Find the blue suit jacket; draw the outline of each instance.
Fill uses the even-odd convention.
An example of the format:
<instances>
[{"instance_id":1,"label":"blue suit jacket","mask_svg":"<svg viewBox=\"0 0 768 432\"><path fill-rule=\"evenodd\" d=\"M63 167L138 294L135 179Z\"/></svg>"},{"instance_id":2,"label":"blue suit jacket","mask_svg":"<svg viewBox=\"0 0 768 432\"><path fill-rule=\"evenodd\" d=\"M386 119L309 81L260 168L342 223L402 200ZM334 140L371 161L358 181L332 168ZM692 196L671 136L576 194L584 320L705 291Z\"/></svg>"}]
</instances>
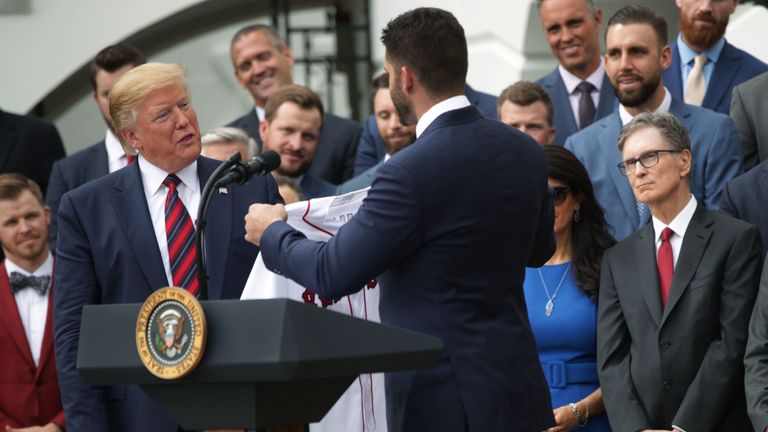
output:
<instances>
[{"instance_id":1,"label":"blue suit jacket","mask_svg":"<svg viewBox=\"0 0 768 432\"><path fill-rule=\"evenodd\" d=\"M281 273L327 298L336 298L357 291L379 274L382 286L380 305L381 322L441 337L446 351L437 366L431 369L386 374L386 391L389 429L399 431L464 431L466 427L479 431L541 431L553 424L550 400L527 317L522 288L525 265L541 266L554 251L552 210L546 187L547 173L541 149L530 137L488 117L472 106L441 114L412 145L400 151L380 167L367 197L356 215L327 243L309 241L283 222L269 225L261 240L263 258L268 268ZM467 187L481 178L488 179L493 188Z\"/></svg>"},{"instance_id":2,"label":"blue suit jacket","mask_svg":"<svg viewBox=\"0 0 768 432\"><path fill-rule=\"evenodd\" d=\"M768 70L768 65L744 51L726 42L711 77L701 106L727 115L729 114L733 88L737 85ZM677 42L672 45L673 54L671 66L664 72L663 81L674 98L684 100L684 89L682 84L680 55Z\"/></svg>"},{"instance_id":3,"label":"blue suit jacket","mask_svg":"<svg viewBox=\"0 0 768 432\"><path fill-rule=\"evenodd\" d=\"M364 120L362 133L359 140L354 166L354 178L376 165L384 159L385 153L384 147L376 122L374 115L370 115ZM472 105L474 105L486 116L493 119L497 118L496 104L497 98L489 94L477 91L468 85L465 85L465 94Z\"/></svg>"},{"instance_id":4,"label":"blue suit jacket","mask_svg":"<svg viewBox=\"0 0 768 432\"><path fill-rule=\"evenodd\" d=\"M360 138L361 128L356 122L326 112L318 143L310 171L315 175L335 185L352 178L357 150L357 144ZM258 151L262 152L263 144L259 132L259 120L254 108L247 113L227 125L237 127L246 131L258 143Z\"/></svg>"},{"instance_id":5,"label":"blue suit jacket","mask_svg":"<svg viewBox=\"0 0 768 432\"><path fill-rule=\"evenodd\" d=\"M755 225L760 232L764 249L764 256L768 250L768 205L768 161L764 161L752 169L727 183L722 193L720 208L722 212Z\"/></svg>"},{"instance_id":6,"label":"blue suit jacket","mask_svg":"<svg viewBox=\"0 0 768 432\"><path fill-rule=\"evenodd\" d=\"M573 152L586 168L593 184L596 197L605 211L606 219L616 240L622 240L649 222L650 214L646 207L642 216L638 215L635 197L627 178L620 173L617 166L622 160L617 145L621 124L618 108L614 113L570 137L564 146ZM690 189L698 201L711 210L718 210L722 189L728 181L739 174L741 170L740 145L734 123L729 117L712 111L689 105L673 97L670 110L683 124L689 132L693 162Z\"/></svg>"},{"instance_id":7,"label":"blue suit jacket","mask_svg":"<svg viewBox=\"0 0 768 432\"><path fill-rule=\"evenodd\" d=\"M58 374L68 429L76 431L177 431L177 424L138 387L121 385L101 388L87 386L76 369L76 363L82 306L89 304L140 303L156 289L169 285L149 215L138 163L69 191L62 197L59 214L59 236L55 274L54 309L55 344ZM250 204L256 202L274 203L281 202L272 176L256 177L242 186L230 186L226 194L218 193L213 196L209 209L206 235L209 279L209 299L238 299L259 249L245 240L243 218ZM198 174L202 186L220 162L201 157L198 161Z\"/></svg>"},{"instance_id":8,"label":"blue suit jacket","mask_svg":"<svg viewBox=\"0 0 768 432\"><path fill-rule=\"evenodd\" d=\"M377 172L380 167L384 162L384 160L355 177L338 186L336 194L339 195L358 190L371 186Z\"/></svg>"},{"instance_id":9,"label":"blue suit jacket","mask_svg":"<svg viewBox=\"0 0 768 432\"><path fill-rule=\"evenodd\" d=\"M554 71L538 80L537 82L548 94L552 100L554 113L554 126L556 135L553 144L563 146L567 138L579 131L577 125L571 106L568 93L557 67ZM601 86L596 114L595 115L595 122L613 112L618 105L618 101L612 88L607 75L605 75Z\"/></svg>"},{"instance_id":10,"label":"blue suit jacket","mask_svg":"<svg viewBox=\"0 0 768 432\"><path fill-rule=\"evenodd\" d=\"M315 176L310 172L306 172L303 176L299 186L304 194L305 199L309 199L325 197L333 195L336 193L336 186L335 186L319 177Z\"/></svg>"},{"instance_id":11,"label":"blue suit jacket","mask_svg":"<svg viewBox=\"0 0 768 432\"><path fill-rule=\"evenodd\" d=\"M57 218L59 202L63 194L88 182L109 174L109 162L104 140L101 141L61 160L56 161L53 165L48 184L45 201L52 211L52 217L49 226L49 242L51 249L55 251L57 231Z\"/></svg>"}]
</instances>

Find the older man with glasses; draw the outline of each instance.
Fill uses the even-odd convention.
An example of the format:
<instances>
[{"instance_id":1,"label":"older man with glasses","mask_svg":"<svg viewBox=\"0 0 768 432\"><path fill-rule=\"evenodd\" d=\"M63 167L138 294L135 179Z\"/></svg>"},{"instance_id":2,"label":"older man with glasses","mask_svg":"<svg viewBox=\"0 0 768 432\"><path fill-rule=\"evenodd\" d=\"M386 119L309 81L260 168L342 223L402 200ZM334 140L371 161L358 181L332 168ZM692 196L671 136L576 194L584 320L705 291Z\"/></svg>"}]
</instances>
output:
<instances>
[{"instance_id":1,"label":"older man with glasses","mask_svg":"<svg viewBox=\"0 0 768 432\"><path fill-rule=\"evenodd\" d=\"M652 222L605 252L602 264L597 326L598 371L606 410L613 430L739 431L751 430L745 402L743 362L749 319L756 296L762 259L760 235L754 226L706 208L691 192L692 154L688 131L676 117L668 113L642 113L622 128L618 146L623 159L617 170L626 176L637 200L649 206Z\"/></svg>"}]
</instances>

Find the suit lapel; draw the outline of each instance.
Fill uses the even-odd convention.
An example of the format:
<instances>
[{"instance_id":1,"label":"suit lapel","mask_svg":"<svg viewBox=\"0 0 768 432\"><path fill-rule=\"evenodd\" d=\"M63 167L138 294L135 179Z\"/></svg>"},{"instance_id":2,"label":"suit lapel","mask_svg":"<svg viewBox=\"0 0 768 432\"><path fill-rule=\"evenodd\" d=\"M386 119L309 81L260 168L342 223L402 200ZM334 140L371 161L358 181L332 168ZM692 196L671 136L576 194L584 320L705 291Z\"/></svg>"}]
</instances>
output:
<instances>
[{"instance_id":1,"label":"suit lapel","mask_svg":"<svg viewBox=\"0 0 768 432\"><path fill-rule=\"evenodd\" d=\"M3 261L0 265L0 320L6 328L12 339L22 356L28 364L34 367L34 363L18 310L10 285L6 268ZM51 306L52 302L49 298L49 309Z\"/></svg>"},{"instance_id":2,"label":"suit lapel","mask_svg":"<svg viewBox=\"0 0 768 432\"><path fill-rule=\"evenodd\" d=\"M700 106L714 109L726 95L726 92L732 90L731 85L738 71L741 64L736 56L736 52L732 46L726 42L722 50L714 69L708 84L705 96Z\"/></svg>"},{"instance_id":3,"label":"suit lapel","mask_svg":"<svg viewBox=\"0 0 768 432\"><path fill-rule=\"evenodd\" d=\"M136 260L146 280L145 286L152 289L145 294L149 295L152 290L169 285L152 224L140 174L138 161L125 169L114 173L120 177L116 183L112 198L112 203L115 209L118 221L122 227L129 245L135 254Z\"/></svg>"},{"instance_id":4,"label":"suit lapel","mask_svg":"<svg viewBox=\"0 0 768 432\"><path fill-rule=\"evenodd\" d=\"M619 170L617 166L621 161L621 155L617 148L615 143L621 128L621 122L618 111L616 110L607 121L601 123L602 128L598 141L605 144L604 152L611 178L622 205L625 209L627 220L631 221L634 229L638 229L641 225L637 209L637 203L635 197L628 180Z\"/></svg>"},{"instance_id":5,"label":"suit lapel","mask_svg":"<svg viewBox=\"0 0 768 432\"><path fill-rule=\"evenodd\" d=\"M706 247L711 236L711 231L712 219L703 206L699 204L687 228L679 254L675 269L669 296L662 318L662 326L687 288L692 278L706 249Z\"/></svg>"},{"instance_id":6,"label":"suit lapel","mask_svg":"<svg viewBox=\"0 0 768 432\"><path fill-rule=\"evenodd\" d=\"M99 145L95 147L93 152L93 156L98 162L93 163L89 165L90 175L86 178L93 179L102 177L109 174L109 166L108 153L107 155L105 140L101 140Z\"/></svg>"},{"instance_id":7,"label":"suit lapel","mask_svg":"<svg viewBox=\"0 0 768 432\"><path fill-rule=\"evenodd\" d=\"M0 172L5 172L5 168L13 148L16 144L16 133L10 121L8 121L9 116L0 110Z\"/></svg>"},{"instance_id":8,"label":"suit lapel","mask_svg":"<svg viewBox=\"0 0 768 432\"><path fill-rule=\"evenodd\" d=\"M228 186L227 193L223 193L219 190L214 191L207 211L206 220L215 222L206 225L205 232L205 253L207 272L210 277L208 287L208 299L220 299L226 270L231 232L232 210L232 200L231 195L237 192L234 187ZM198 173L201 190L215 169L219 165L216 161L200 157L198 161ZM192 217L196 219L196 214Z\"/></svg>"},{"instance_id":9,"label":"suit lapel","mask_svg":"<svg viewBox=\"0 0 768 432\"><path fill-rule=\"evenodd\" d=\"M53 294L54 287L54 283L52 278L49 290L49 300L46 315L46 319L41 349L36 376L39 377L42 372L47 361L52 352L53 346L53 329L52 316L54 293ZM55 257L54 260L54 268L52 274L55 274Z\"/></svg>"},{"instance_id":10,"label":"suit lapel","mask_svg":"<svg viewBox=\"0 0 768 432\"><path fill-rule=\"evenodd\" d=\"M258 115L255 109L251 109L247 115L244 124L244 128L248 134L256 141L257 145L257 153L261 153L263 150L263 143L260 134L259 130L260 122ZM201 185L205 183L201 183Z\"/></svg>"},{"instance_id":11,"label":"suit lapel","mask_svg":"<svg viewBox=\"0 0 768 432\"><path fill-rule=\"evenodd\" d=\"M764 198L758 202L768 203L768 166L761 166L761 174L759 178L759 183L760 195ZM755 204L759 208L763 210L763 212L768 212L768 208L764 205L766 204L760 205L756 203ZM764 248L768 249L768 245L764 245Z\"/></svg>"},{"instance_id":12,"label":"suit lapel","mask_svg":"<svg viewBox=\"0 0 768 432\"><path fill-rule=\"evenodd\" d=\"M663 78L664 85L668 88L673 98L683 99L683 93L681 71L681 60L677 43L674 43L672 51L672 63L667 70Z\"/></svg>"},{"instance_id":13,"label":"suit lapel","mask_svg":"<svg viewBox=\"0 0 768 432\"><path fill-rule=\"evenodd\" d=\"M578 127L570 105L569 93L568 92L564 82L559 72L556 67L555 72L556 80L553 90L553 92L556 96L555 98L558 105L562 104L563 109L557 110L563 113L568 113L568 115L563 115L561 121L565 124L567 132L568 129L574 133L578 132Z\"/></svg>"},{"instance_id":14,"label":"suit lapel","mask_svg":"<svg viewBox=\"0 0 768 432\"><path fill-rule=\"evenodd\" d=\"M609 79L606 73L602 82L595 121L611 114L615 109L617 105L617 100Z\"/></svg>"},{"instance_id":15,"label":"suit lapel","mask_svg":"<svg viewBox=\"0 0 768 432\"><path fill-rule=\"evenodd\" d=\"M640 287L648 309L657 327L661 325L662 308L661 303L660 290L655 252L655 235L652 225L646 225L641 231L638 240L634 245L635 259L637 264Z\"/></svg>"}]
</instances>

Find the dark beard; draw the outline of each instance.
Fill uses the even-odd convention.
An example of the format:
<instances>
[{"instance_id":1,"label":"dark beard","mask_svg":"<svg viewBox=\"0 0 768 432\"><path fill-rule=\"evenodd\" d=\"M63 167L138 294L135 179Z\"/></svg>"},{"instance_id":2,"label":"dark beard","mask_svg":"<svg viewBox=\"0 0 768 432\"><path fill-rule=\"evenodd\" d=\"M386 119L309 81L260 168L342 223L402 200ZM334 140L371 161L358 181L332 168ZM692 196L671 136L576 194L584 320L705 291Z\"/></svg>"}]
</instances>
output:
<instances>
[{"instance_id":1,"label":"dark beard","mask_svg":"<svg viewBox=\"0 0 768 432\"><path fill-rule=\"evenodd\" d=\"M390 88L390 96L397 112L401 123L406 126L417 124L417 120L412 107L407 98L400 89L401 81L399 74L396 74L395 79L395 84L394 88Z\"/></svg>"},{"instance_id":2,"label":"dark beard","mask_svg":"<svg viewBox=\"0 0 768 432\"><path fill-rule=\"evenodd\" d=\"M622 105L626 107L637 107L645 104L658 87L661 80L661 74L659 74L642 83L640 90L634 94L628 94L620 91L617 85L613 85L614 92Z\"/></svg>"},{"instance_id":3,"label":"dark beard","mask_svg":"<svg viewBox=\"0 0 768 432\"><path fill-rule=\"evenodd\" d=\"M729 16L726 16L724 20L720 22L715 22L711 17L700 14L690 19L684 18L681 14L680 19L680 26L683 37L687 44L696 49L700 49L704 51L709 49L723 37L729 22ZM714 27L710 29L702 29L695 26L694 22L697 18L707 20L714 23Z\"/></svg>"}]
</instances>

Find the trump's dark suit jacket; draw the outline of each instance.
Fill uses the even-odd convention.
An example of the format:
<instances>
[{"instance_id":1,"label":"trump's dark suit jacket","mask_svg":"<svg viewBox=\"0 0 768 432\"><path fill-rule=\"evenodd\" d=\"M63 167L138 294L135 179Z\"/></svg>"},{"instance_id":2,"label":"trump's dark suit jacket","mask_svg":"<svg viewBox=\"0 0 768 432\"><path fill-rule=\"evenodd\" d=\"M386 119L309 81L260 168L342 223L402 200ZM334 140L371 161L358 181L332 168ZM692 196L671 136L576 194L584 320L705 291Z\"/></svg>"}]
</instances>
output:
<instances>
[{"instance_id":1,"label":"trump's dark suit jacket","mask_svg":"<svg viewBox=\"0 0 768 432\"><path fill-rule=\"evenodd\" d=\"M61 199L59 214L59 231L55 277L56 283L54 317L55 343L59 379L68 428L79 431L176 431L177 425L137 386L88 387L75 369L82 307L87 304L141 303L155 290L169 285L152 225L141 179L139 162L66 193ZM244 240L244 217L251 203L281 203L274 180L271 176L255 177L243 186L229 185L227 193L214 193L207 215L206 241L209 279L209 299L234 299L239 297L259 249ZM197 161L201 189L220 162L201 157Z\"/></svg>"},{"instance_id":2,"label":"trump's dark suit jacket","mask_svg":"<svg viewBox=\"0 0 768 432\"><path fill-rule=\"evenodd\" d=\"M261 241L264 264L329 299L355 292L379 274L382 285L380 312L382 322L440 337L446 350L438 365L433 369L386 374L387 424L392 431L518 431L541 431L553 424L551 404L528 321L522 288L525 265L542 266L554 250L551 203L547 193L547 172L541 149L530 137L482 114L474 105L441 114L412 145L400 151L380 167L368 195L355 216L327 243L312 242L283 222L274 223L267 228ZM484 178L492 187L469 187Z\"/></svg>"},{"instance_id":3,"label":"trump's dark suit jacket","mask_svg":"<svg viewBox=\"0 0 768 432\"><path fill-rule=\"evenodd\" d=\"M0 173L19 173L35 181L45 194L52 166L55 161L64 157L65 153L62 141L58 132L54 125L41 119L4 112L0 110Z\"/></svg>"},{"instance_id":4,"label":"trump's dark suit jacket","mask_svg":"<svg viewBox=\"0 0 768 432\"><path fill-rule=\"evenodd\" d=\"M101 141L63 159L56 161L53 165L48 184L48 189L45 196L45 204L52 209L52 217L49 226L49 242L51 249L55 251L57 231L57 216L60 199L64 193L88 182L109 174L109 164L105 141Z\"/></svg>"},{"instance_id":5,"label":"trump's dark suit jacket","mask_svg":"<svg viewBox=\"0 0 768 432\"><path fill-rule=\"evenodd\" d=\"M555 129L555 140L553 144L563 146L568 137L579 131L571 106L568 92L557 67L553 72L539 79L537 82L548 94L553 104L554 124L552 125ZM605 75L600 89L598 103L596 110L594 122L595 122L613 112L618 105L618 101L612 88L607 75Z\"/></svg>"},{"instance_id":6,"label":"trump's dark suit jacket","mask_svg":"<svg viewBox=\"0 0 768 432\"><path fill-rule=\"evenodd\" d=\"M746 52L726 42L711 76L701 106L726 115L729 115L733 88L745 81L768 70L768 65ZM677 42L672 45L672 65L664 72L663 81L674 98L684 100L684 88L682 83L681 64L680 54Z\"/></svg>"},{"instance_id":7,"label":"trump's dark suit jacket","mask_svg":"<svg viewBox=\"0 0 768 432\"><path fill-rule=\"evenodd\" d=\"M765 102L768 98L768 71L735 87L732 94L730 114L739 132L744 160L744 169L748 170L763 161L768 159L768 121L768 106Z\"/></svg>"},{"instance_id":8,"label":"trump's dark suit jacket","mask_svg":"<svg viewBox=\"0 0 768 432\"><path fill-rule=\"evenodd\" d=\"M352 178L353 174L357 145L362 129L356 122L332 114L326 113L312 164L310 168L310 172L335 185ZM259 131L259 120L255 109L251 109L248 113L230 123L228 126L238 127L246 131L258 144L258 152L263 151L263 144Z\"/></svg>"},{"instance_id":9,"label":"trump's dark suit jacket","mask_svg":"<svg viewBox=\"0 0 768 432\"><path fill-rule=\"evenodd\" d=\"M749 318L756 295L762 259L759 234L754 226L722 214L709 211L699 204L684 235L666 306L662 308L656 261L654 225L649 224L606 252L603 259L598 307L597 344L598 370L603 397L612 429L616 432L635 432L642 429L670 429L675 425L687 431L750 431L744 395L743 364Z\"/></svg>"}]
</instances>

